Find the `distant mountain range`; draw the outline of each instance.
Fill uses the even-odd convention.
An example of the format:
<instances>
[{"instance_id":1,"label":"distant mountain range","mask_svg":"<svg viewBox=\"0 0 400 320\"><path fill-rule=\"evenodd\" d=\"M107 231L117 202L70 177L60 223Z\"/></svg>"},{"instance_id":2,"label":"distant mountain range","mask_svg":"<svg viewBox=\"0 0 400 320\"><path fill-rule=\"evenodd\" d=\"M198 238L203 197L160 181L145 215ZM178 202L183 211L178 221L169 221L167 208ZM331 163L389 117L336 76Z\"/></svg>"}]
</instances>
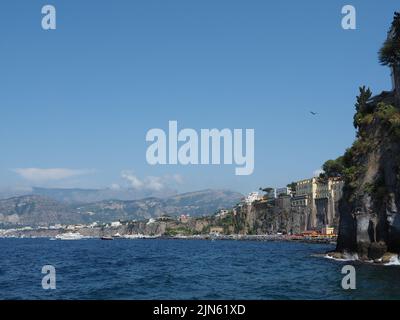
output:
<instances>
[{"instance_id":1,"label":"distant mountain range","mask_svg":"<svg viewBox=\"0 0 400 320\"><path fill-rule=\"evenodd\" d=\"M165 214L173 216L184 214L195 216L210 215L223 208L231 208L243 198L242 194L226 190L206 190L170 196L165 198L152 197L139 200L120 200L116 199L96 201L89 204L81 200L74 202L70 199L83 199L83 195L87 190L88 199L95 195L99 195L96 190L64 189L53 189L54 193L49 189L40 189L40 191L46 190L46 196L34 194L21 196L0 200L0 226L6 227L23 226L47 226L57 224L73 224L97 222L109 222L121 220L137 220L158 217ZM62 190L68 190L64 196Z\"/></svg>"},{"instance_id":2,"label":"distant mountain range","mask_svg":"<svg viewBox=\"0 0 400 320\"><path fill-rule=\"evenodd\" d=\"M72 203L91 203L100 201L113 199L114 200L122 200L126 201L131 200L136 200L153 197L160 198L170 197L177 194L177 191L172 189L164 189L160 191L153 191L147 190L141 191L127 188L115 189L83 189L73 188L69 189L53 188L46 188L32 187L32 194L48 197L55 200L71 204Z\"/></svg>"},{"instance_id":3,"label":"distant mountain range","mask_svg":"<svg viewBox=\"0 0 400 320\"><path fill-rule=\"evenodd\" d=\"M82 221L76 210L66 205L54 200L45 197L34 195L28 195L26 196L21 196L3 200L0 200L0 225L8 227L16 226L20 225L25 226L44 226L57 223L67 224Z\"/></svg>"}]
</instances>

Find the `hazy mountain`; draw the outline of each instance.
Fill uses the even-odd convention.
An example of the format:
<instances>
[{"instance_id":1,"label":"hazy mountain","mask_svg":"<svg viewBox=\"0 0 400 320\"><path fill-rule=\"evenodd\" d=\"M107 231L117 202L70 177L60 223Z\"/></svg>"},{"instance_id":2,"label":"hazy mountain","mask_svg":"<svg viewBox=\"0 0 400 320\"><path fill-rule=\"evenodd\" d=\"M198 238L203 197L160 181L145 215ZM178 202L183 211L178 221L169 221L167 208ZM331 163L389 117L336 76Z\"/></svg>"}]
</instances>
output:
<instances>
[{"instance_id":1,"label":"hazy mountain","mask_svg":"<svg viewBox=\"0 0 400 320\"><path fill-rule=\"evenodd\" d=\"M174 196L163 199L157 198L149 198L140 200L126 201L113 200L98 202L81 206L76 209L88 220L93 221L111 221L120 219L123 220L136 220L154 217L158 217L164 214L174 216L184 214L188 214L192 216L196 216L209 215L215 213L218 209L231 208L240 201L243 195L235 192L223 190L206 190L202 191L187 193Z\"/></svg>"},{"instance_id":2,"label":"hazy mountain","mask_svg":"<svg viewBox=\"0 0 400 320\"><path fill-rule=\"evenodd\" d=\"M33 195L10 198L11 199L0 200L0 225L10 227L19 225L38 226L54 225L58 223L67 224L89 223L97 221L100 222L108 222L120 220L138 220L156 217L166 214L174 216L182 214L188 214L192 216L210 215L222 208L230 208L240 201L243 196L235 192L224 190L205 190L196 192L181 194L162 199L153 197L139 200L110 200L100 201L88 204L67 204L63 202L37 195Z\"/></svg>"},{"instance_id":3,"label":"hazy mountain","mask_svg":"<svg viewBox=\"0 0 400 320\"><path fill-rule=\"evenodd\" d=\"M152 197L163 198L178 194L175 190L169 189L164 189L161 191L148 191L150 190L141 191L125 188L127 189L82 189L74 188L70 189L54 188L44 188L34 187L32 190L32 194L48 197L58 201L71 204L74 203L90 203L112 199L115 200L135 200Z\"/></svg>"},{"instance_id":4,"label":"hazy mountain","mask_svg":"<svg viewBox=\"0 0 400 320\"><path fill-rule=\"evenodd\" d=\"M55 223L61 223L65 224L79 222L81 218L77 211L57 201L36 195L30 195L24 196L15 197L3 200L0 200L0 225L11 226L19 225L30 226L44 226Z\"/></svg>"},{"instance_id":5,"label":"hazy mountain","mask_svg":"<svg viewBox=\"0 0 400 320\"><path fill-rule=\"evenodd\" d=\"M20 197L18 196L28 195L32 194L32 188L26 187L28 188L4 188L0 189L0 199L6 199L14 197Z\"/></svg>"}]
</instances>

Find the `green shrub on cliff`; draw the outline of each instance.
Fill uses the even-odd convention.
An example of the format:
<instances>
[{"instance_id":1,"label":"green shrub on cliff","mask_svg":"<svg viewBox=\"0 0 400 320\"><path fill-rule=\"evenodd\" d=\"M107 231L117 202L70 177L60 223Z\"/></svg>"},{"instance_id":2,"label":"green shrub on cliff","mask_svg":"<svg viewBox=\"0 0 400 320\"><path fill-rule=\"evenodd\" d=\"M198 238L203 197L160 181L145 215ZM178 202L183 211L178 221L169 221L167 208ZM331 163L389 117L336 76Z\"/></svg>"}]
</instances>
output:
<instances>
[{"instance_id":1,"label":"green shrub on cliff","mask_svg":"<svg viewBox=\"0 0 400 320\"><path fill-rule=\"evenodd\" d=\"M357 101L355 105L356 111L354 118L353 124L356 129L357 129L363 124L364 118L364 117L374 110L373 109L367 102L370 99L372 95L372 91L368 88L367 90L365 86L359 88L360 94L356 97Z\"/></svg>"},{"instance_id":2,"label":"green shrub on cliff","mask_svg":"<svg viewBox=\"0 0 400 320\"><path fill-rule=\"evenodd\" d=\"M387 131L392 140L396 140L400 139L400 112L397 108L392 105L390 105L383 103L379 103L375 114L375 118L382 124Z\"/></svg>"},{"instance_id":3,"label":"green shrub on cliff","mask_svg":"<svg viewBox=\"0 0 400 320\"><path fill-rule=\"evenodd\" d=\"M391 121L393 119L398 116L398 111L394 106L385 104L386 103L381 102L377 104L377 109L374 115L375 117L383 122L387 123Z\"/></svg>"},{"instance_id":4,"label":"green shrub on cliff","mask_svg":"<svg viewBox=\"0 0 400 320\"><path fill-rule=\"evenodd\" d=\"M360 178L366 173L365 158L380 146L381 140L385 137L393 141L399 141L400 137L400 110L392 105L380 102L374 107L366 102L370 99L371 94L370 90L360 86L360 94L357 98L355 119L355 125L357 129L357 138L354 142L351 148L347 149L344 155L334 160L329 160L324 163L323 168L324 172L321 176L321 178L341 177L345 182L346 194L351 195L348 201L353 201L359 196L352 192L360 187L361 180ZM374 194L376 199L381 199L387 191L383 180L378 179L372 183L367 184L363 186L363 192L370 194ZM378 131L382 133L377 135Z\"/></svg>"}]
</instances>

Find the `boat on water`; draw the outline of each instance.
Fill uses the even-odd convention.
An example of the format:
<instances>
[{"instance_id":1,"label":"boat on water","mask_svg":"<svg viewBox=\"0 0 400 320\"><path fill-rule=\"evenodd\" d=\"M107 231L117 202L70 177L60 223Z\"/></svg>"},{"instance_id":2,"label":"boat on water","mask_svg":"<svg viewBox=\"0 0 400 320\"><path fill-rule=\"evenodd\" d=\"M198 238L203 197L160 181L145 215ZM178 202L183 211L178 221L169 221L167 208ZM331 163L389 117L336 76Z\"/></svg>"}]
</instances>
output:
<instances>
[{"instance_id":1,"label":"boat on water","mask_svg":"<svg viewBox=\"0 0 400 320\"><path fill-rule=\"evenodd\" d=\"M85 237L78 233L74 233L70 232L69 233L65 233L57 235L54 239L59 240L78 240L85 239L83 238Z\"/></svg>"},{"instance_id":2,"label":"boat on water","mask_svg":"<svg viewBox=\"0 0 400 320\"><path fill-rule=\"evenodd\" d=\"M103 236L102 238L101 236L101 240L106 240L107 241L114 240L114 238L112 237L107 236Z\"/></svg>"}]
</instances>

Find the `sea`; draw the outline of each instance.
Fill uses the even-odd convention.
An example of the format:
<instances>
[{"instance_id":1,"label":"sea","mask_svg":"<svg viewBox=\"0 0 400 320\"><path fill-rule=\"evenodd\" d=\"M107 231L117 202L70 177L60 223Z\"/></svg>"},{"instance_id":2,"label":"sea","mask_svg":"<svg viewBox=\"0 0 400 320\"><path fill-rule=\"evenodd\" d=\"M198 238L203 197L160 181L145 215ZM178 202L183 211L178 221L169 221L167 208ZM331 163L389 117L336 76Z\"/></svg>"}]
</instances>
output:
<instances>
[{"instance_id":1,"label":"sea","mask_svg":"<svg viewBox=\"0 0 400 320\"><path fill-rule=\"evenodd\" d=\"M237 241L173 240L156 239L103 241L93 239L68 241L44 239L0 239L0 299L67 300L81 299L86 300L98 299L103 300L178 300L182 299L221 300L318 300L327 299L331 300L386 299L400 299L400 266L383 266L347 261L337 261L325 258L323 254L335 248L331 245L288 242ZM356 290L346 290L342 289L342 267L352 264L356 271ZM55 271L55 289L45 290L42 286L42 281L46 274L42 274L42 266L53 266Z\"/></svg>"}]
</instances>

